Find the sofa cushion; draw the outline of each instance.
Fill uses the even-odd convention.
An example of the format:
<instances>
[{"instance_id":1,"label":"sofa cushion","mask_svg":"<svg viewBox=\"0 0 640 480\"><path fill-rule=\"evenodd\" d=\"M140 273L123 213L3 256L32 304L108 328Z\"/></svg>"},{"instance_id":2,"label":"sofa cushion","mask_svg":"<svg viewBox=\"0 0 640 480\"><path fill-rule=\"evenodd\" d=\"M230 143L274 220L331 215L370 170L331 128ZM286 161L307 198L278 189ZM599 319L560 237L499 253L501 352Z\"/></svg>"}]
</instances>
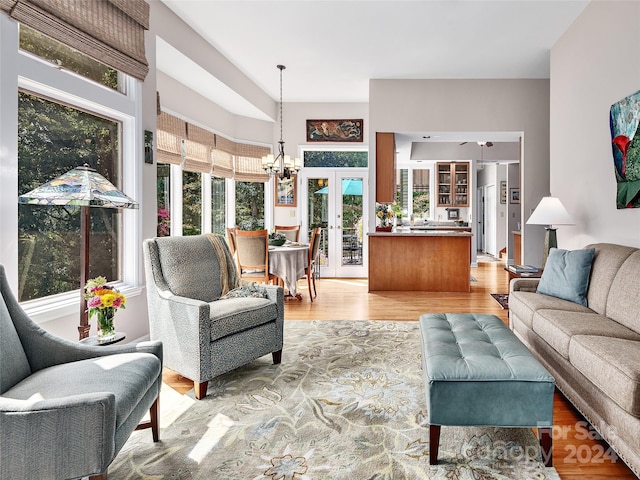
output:
<instances>
[{"instance_id":1,"label":"sofa cushion","mask_svg":"<svg viewBox=\"0 0 640 480\"><path fill-rule=\"evenodd\" d=\"M123 353L104 356L57 365L37 371L7 391L3 396L19 400L57 399L76 396L80 394L104 392L115 395L116 415L116 429L123 424L161 374L162 364L158 357L149 353Z\"/></svg>"},{"instance_id":2,"label":"sofa cushion","mask_svg":"<svg viewBox=\"0 0 640 480\"><path fill-rule=\"evenodd\" d=\"M278 312L276 304L273 300L263 298L247 297L241 297L239 298L230 298L211 302L210 314L211 322L211 341L261 325L276 320Z\"/></svg>"},{"instance_id":3,"label":"sofa cushion","mask_svg":"<svg viewBox=\"0 0 640 480\"><path fill-rule=\"evenodd\" d=\"M638 292L640 284L640 250L637 250L621 265L612 283L610 288L606 306L606 315L616 321L635 331L640 333L640 305L638 296Z\"/></svg>"},{"instance_id":4,"label":"sofa cushion","mask_svg":"<svg viewBox=\"0 0 640 480\"><path fill-rule=\"evenodd\" d=\"M588 308L579 304L551 296L530 292L512 291L509 296L509 306L510 312L516 315L528 328L533 329L533 316L536 311L542 309L548 309L589 313L594 313Z\"/></svg>"},{"instance_id":5,"label":"sofa cushion","mask_svg":"<svg viewBox=\"0 0 640 480\"><path fill-rule=\"evenodd\" d=\"M569 359L569 349L571 338L576 335L598 335L640 341L640 334L633 331L606 317L595 313L571 312L556 310L538 310L533 316L533 330L557 352L565 358Z\"/></svg>"},{"instance_id":6,"label":"sofa cushion","mask_svg":"<svg viewBox=\"0 0 640 480\"><path fill-rule=\"evenodd\" d=\"M640 416L640 342L626 339L595 336L578 335L572 338L570 346L570 356L572 365L576 368L590 381L624 410L636 417Z\"/></svg>"},{"instance_id":7,"label":"sofa cushion","mask_svg":"<svg viewBox=\"0 0 640 480\"><path fill-rule=\"evenodd\" d=\"M595 249L591 248L571 251L553 248L550 251L538 288L537 292L571 301L582 305L587 306L587 292L589 280Z\"/></svg>"},{"instance_id":8,"label":"sofa cushion","mask_svg":"<svg viewBox=\"0 0 640 480\"><path fill-rule=\"evenodd\" d=\"M607 305L607 300L611 286L616 276L621 265L626 261L629 256L637 250L637 248L613 244L601 243L588 246L596 249L592 267L587 298L589 307L597 313L612 316L606 311Z\"/></svg>"}]
</instances>

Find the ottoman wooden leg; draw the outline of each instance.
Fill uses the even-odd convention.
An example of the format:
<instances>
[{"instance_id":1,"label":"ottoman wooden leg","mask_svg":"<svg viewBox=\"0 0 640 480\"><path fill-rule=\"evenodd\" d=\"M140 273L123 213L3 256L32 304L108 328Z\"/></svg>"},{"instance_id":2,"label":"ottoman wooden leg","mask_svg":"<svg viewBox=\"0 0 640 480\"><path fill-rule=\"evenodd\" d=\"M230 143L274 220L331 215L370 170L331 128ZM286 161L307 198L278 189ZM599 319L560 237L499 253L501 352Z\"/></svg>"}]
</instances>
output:
<instances>
[{"instance_id":1,"label":"ottoman wooden leg","mask_svg":"<svg viewBox=\"0 0 640 480\"><path fill-rule=\"evenodd\" d=\"M438 460L439 442L440 438L441 426L439 425L429 425L429 432L430 436L429 445L430 465L438 465Z\"/></svg>"},{"instance_id":2,"label":"ottoman wooden leg","mask_svg":"<svg viewBox=\"0 0 640 480\"><path fill-rule=\"evenodd\" d=\"M542 460L546 467L550 467L553 465L552 456L552 428L538 428L538 436L541 448Z\"/></svg>"}]
</instances>

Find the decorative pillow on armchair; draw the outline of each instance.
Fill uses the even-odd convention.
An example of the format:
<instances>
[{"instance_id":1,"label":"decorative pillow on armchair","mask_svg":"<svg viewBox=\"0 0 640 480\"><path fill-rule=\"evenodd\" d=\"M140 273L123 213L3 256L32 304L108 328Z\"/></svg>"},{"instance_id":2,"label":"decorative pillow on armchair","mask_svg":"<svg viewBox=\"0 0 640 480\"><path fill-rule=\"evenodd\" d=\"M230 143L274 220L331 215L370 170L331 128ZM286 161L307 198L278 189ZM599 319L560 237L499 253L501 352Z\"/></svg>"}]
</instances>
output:
<instances>
[{"instance_id":1,"label":"decorative pillow on armchair","mask_svg":"<svg viewBox=\"0 0 640 480\"><path fill-rule=\"evenodd\" d=\"M537 289L537 293L553 296L587 306L587 300L586 296L589 283L591 268L595 252L594 248L571 251L552 248L549 253L545 267Z\"/></svg>"}]
</instances>

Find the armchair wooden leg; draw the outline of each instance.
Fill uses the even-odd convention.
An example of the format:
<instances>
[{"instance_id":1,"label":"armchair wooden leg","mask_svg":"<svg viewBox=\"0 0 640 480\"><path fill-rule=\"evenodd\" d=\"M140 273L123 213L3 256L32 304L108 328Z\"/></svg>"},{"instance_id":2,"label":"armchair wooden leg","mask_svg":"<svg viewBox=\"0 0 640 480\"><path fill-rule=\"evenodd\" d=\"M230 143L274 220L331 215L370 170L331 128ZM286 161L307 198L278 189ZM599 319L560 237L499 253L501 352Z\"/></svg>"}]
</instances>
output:
<instances>
[{"instance_id":1,"label":"armchair wooden leg","mask_svg":"<svg viewBox=\"0 0 640 480\"><path fill-rule=\"evenodd\" d=\"M440 439L441 425L430 425L429 428L430 439L429 448L429 454L430 458L429 461L430 465L437 465L438 463L439 443Z\"/></svg>"},{"instance_id":2,"label":"armchair wooden leg","mask_svg":"<svg viewBox=\"0 0 640 480\"><path fill-rule=\"evenodd\" d=\"M152 432L153 441L158 443L159 439L159 422L158 418L159 406L159 396L154 402L150 408L150 420L147 422L143 422L139 424L136 428L136 430L151 428Z\"/></svg>"},{"instance_id":3,"label":"armchair wooden leg","mask_svg":"<svg viewBox=\"0 0 640 480\"><path fill-rule=\"evenodd\" d=\"M282 350L278 350L280 351L272 352L273 362L275 364L279 364L281 363L282 355Z\"/></svg>"},{"instance_id":4,"label":"armchair wooden leg","mask_svg":"<svg viewBox=\"0 0 640 480\"><path fill-rule=\"evenodd\" d=\"M199 400L205 397L207 392L208 382L209 381L201 382L199 383L194 381L195 394L195 398Z\"/></svg>"},{"instance_id":5,"label":"armchair wooden leg","mask_svg":"<svg viewBox=\"0 0 640 480\"><path fill-rule=\"evenodd\" d=\"M107 471L106 471L101 474L97 475L89 476L89 480L107 480Z\"/></svg>"}]
</instances>

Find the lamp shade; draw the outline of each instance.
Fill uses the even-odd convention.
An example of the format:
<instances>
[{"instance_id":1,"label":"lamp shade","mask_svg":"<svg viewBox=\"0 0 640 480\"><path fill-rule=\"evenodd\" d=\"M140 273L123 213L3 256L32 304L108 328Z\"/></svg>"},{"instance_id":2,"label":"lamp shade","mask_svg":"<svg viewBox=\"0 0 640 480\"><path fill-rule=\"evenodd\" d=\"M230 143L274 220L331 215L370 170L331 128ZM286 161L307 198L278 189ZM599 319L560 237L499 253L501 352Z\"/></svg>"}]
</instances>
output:
<instances>
[{"instance_id":1,"label":"lamp shade","mask_svg":"<svg viewBox=\"0 0 640 480\"><path fill-rule=\"evenodd\" d=\"M557 197L548 196L543 198L529 218L526 223L534 225L574 225L573 220L565 208Z\"/></svg>"},{"instance_id":2,"label":"lamp shade","mask_svg":"<svg viewBox=\"0 0 640 480\"><path fill-rule=\"evenodd\" d=\"M18 202L22 204L45 205L70 205L109 208L138 208L138 203L120 191L107 179L91 167L84 165L75 168L25 194L19 196Z\"/></svg>"}]
</instances>

